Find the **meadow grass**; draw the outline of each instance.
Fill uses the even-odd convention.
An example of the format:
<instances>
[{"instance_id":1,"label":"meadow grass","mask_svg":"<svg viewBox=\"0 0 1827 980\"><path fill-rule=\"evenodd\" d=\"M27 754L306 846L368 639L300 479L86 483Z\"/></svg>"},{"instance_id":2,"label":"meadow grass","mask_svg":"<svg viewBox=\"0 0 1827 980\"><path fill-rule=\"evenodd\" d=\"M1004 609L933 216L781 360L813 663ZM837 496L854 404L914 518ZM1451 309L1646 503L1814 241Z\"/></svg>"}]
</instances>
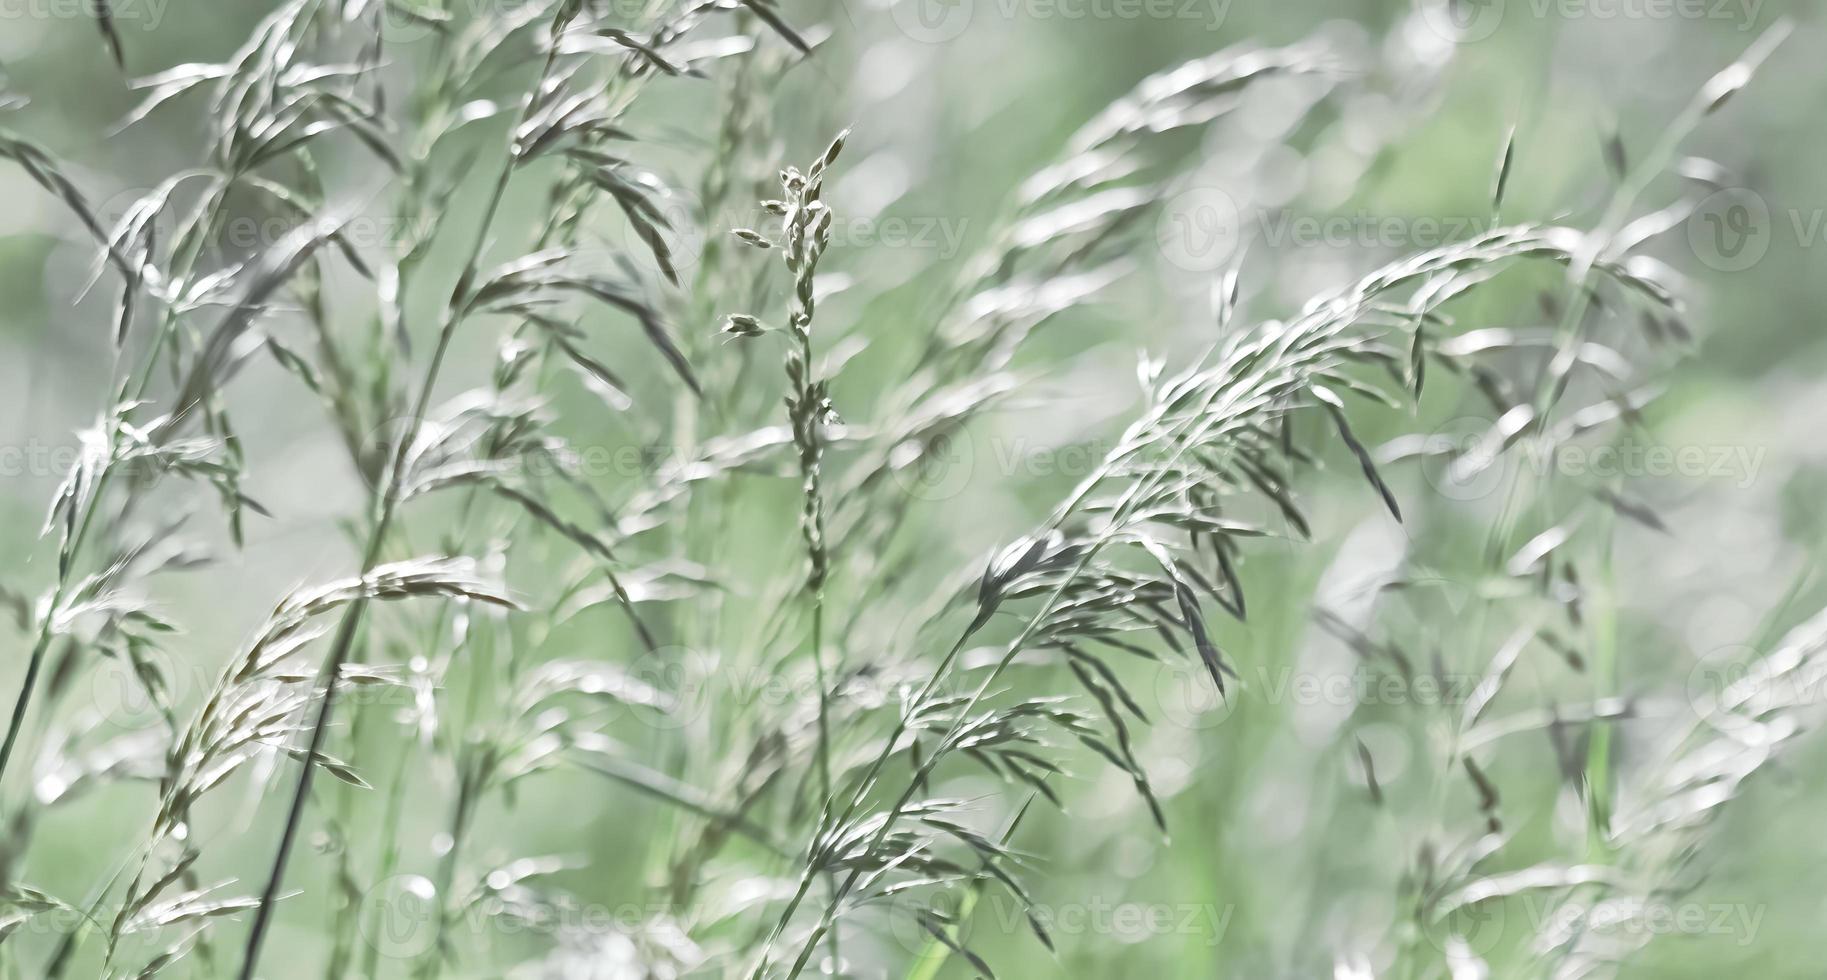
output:
<instances>
[{"instance_id":1,"label":"meadow grass","mask_svg":"<svg viewBox=\"0 0 1827 980\"><path fill-rule=\"evenodd\" d=\"M693 0L627 9L588 0L457 9L357 0L287 0L223 62L181 62L133 82L145 95L123 126L205 125L194 163L106 215L68 162L5 124L0 151L93 238L96 288L111 291L108 384L43 527L51 562L6 589L25 655L1 753L0 956L10 976L685 977L1024 975L1001 961L1013 923L1038 955L1070 956L1049 869L1069 859L1024 844L1036 822L1114 807L1154 838L1238 833L1216 819L1188 828L1176 794L1237 792L1237 776L1197 771L1164 785L1161 721L1173 699L1209 693L1219 713L1251 710L1265 662L1298 660L1288 621L1312 625L1348 652L1349 672L1410 689L1469 677L1458 697L1393 707L1362 696L1337 716L1305 793L1340 803L1389 845L1357 888L1391 910L1383 933L1355 944L1317 928L1282 971L1343 977L1608 976L1659 938L1631 925L1687 886L1716 817L1802 728L1827 644L1807 577L1775 606L1746 673L1672 720L1644 711L1653 679L1627 676L1614 577L1619 525L1669 532L1623 479L1556 475L1546 491L1504 460L1630 438L1686 342L1704 270L1677 270L1654 250L1720 181L1687 144L1730 109L1791 30L1781 21L1710 78L1639 154L1610 137L1599 205L1518 217L1513 186L1532 164L1527 133L1495 129L1483 228L1442 243L1375 251L1288 310L1253 286L1279 271L1247 248L1202 276L1206 310L1135 361L1136 397L1070 486L955 556L939 544L964 501L929 500L954 451L1074 369L1120 377L1106 350L1062 358L1047 328L1098 307L1139 324L1165 271L1147 259L1148 229L1208 161L1207 134L1268 103L1291 118L1268 143L1317 151L1375 97L1396 147L1400 112L1439 96L1436 71L1324 33L1280 47L1243 44L1161 68L1076 128L1050 160L1012 188L975 254L919 299L915 336L877 337L871 312L908 299L849 254L838 176L888 150L866 122L802 143L827 118L790 81L827 70L827 35L773 0ZM272 400L313 414L355 488L344 573L283 594L231 656L192 643L165 597L213 536L241 549L265 520L241 413ZM1413 544L1355 597L1315 595L1298 555L1340 553L1333 502L1342 476ZM117 805L103 874L56 895L31 857L71 831L67 805L93 793ZM1415 464L1461 484L1503 470L1497 505L1450 541L1451 502L1407 490ZM121 664L155 719L135 728L84 703L84 679ZM144 66L116 5L94 8L95 40L119 69ZM1423 402L1476 405L1489 424L1444 443L1421 424ZM619 433L669 451L605 473L587 450ZM284 217L291 231L245 249L224 236L243 211ZM664 124L647 110L689 85L715 104ZM1267 893L1222 896L1262 918L1301 914ZM1398 783L1377 730L1414 736ZM408 220L384 242L357 232L376 210ZM565 844L612 867L548 853L554 830L598 834ZM1543 832L1546 811L1577 809L1575 840ZM1197 975L1250 975L1246 954L1215 968L1187 954ZM545 784L571 787L577 812L554 814ZM1354 846L1321 827L1312 852Z\"/></svg>"}]
</instances>

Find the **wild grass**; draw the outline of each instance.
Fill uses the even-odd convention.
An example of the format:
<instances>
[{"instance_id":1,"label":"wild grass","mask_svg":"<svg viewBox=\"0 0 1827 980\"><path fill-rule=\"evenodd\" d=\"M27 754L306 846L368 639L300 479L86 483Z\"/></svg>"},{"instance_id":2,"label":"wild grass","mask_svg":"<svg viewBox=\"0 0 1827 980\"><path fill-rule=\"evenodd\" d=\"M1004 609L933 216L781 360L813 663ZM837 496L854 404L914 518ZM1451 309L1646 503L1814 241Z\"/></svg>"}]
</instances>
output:
<instances>
[{"instance_id":1,"label":"wild grass","mask_svg":"<svg viewBox=\"0 0 1827 980\"><path fill-rule=\"evenodd\" d=\"M132 82L147 95L122 126L204 126L194 162L106 217L69 164L6 125L0 150L94 240L94 286L112 289L108 383L42 531L54 559L5 591L24 655L0 760L0 957L10 976L642 977L1023 975L973 941L973 921L1010 902L1041 951L1060 948L1044 890L1052 856L1023 844L1024 831L1119 781L1151 834L1192 833L1158 774L1150 670L1242 706L1260 696L1237 652L1253 609L1279 608L1337 638L1364 672L1406 682L1473 673L1469 696L1443 705L1353 706L1326 737L1341 766L1304 774L1389 841L1366 888L1396 913L1364 944L1324 933L1283 968L1292 976L1605 976L1655 940L1619 923L1690 882L1711 822L1802 728L1821 672L1822 619L1791 625L1807 582L1773 610L1756 672L1675 721L1647 720L1624 664L1613 573L1615 522L1669 529L1621 480L1593 480L1535 494L1517 470L1471 547L1429 553L1445 503L1405 489L1417 460L1464 481L1519 454L1629 435L1692 330L1688 299L1706 287L1651 252L1713 187L1685 143L1724 112L1788 33L1779 25L1708 81L1639 158L1614 138L1602 206L1518 218L1508 191L1532 151L1515 130L1494 145L1488 229L1438 246L1357 256L1360 271L1286 312L1254 285L1278 271L1249 249L1205 276L1206 318L1144 333L1148 225L1204 161L1199 137L1276 92L1289 143L1332 139L1329 120L1437 97L1438 74L1316 37L1284 47L1236 46L1153 73L1075 131L1049 163L1015 186L977 255L916 302L916 337L876 337L871 304L913 301L848 270L833 174L880 144L865 119L826 142L836 112L778 99L795 73L824 72L825 36L772 0L617 5L561 0L459 10L354 0L287 0L223 63L183 63ZM938 542L954 516L921 492L952 450L1066 371L1045 329L1096 307L1166 345L1137 359L1138 399L1076 485L961 564ZM196 501L214 502L233 549L287 516L258 504L240 411L272 401L312 410L360 496L345 518L344 574L289 590L232 655L190 641L166 580L205 563ZM1330 520L1310 505L1343 471L1413 543L1344 610L1259 556L1329 549ZM69 833L73 803L99 793L119 806L102 874L69 895L40 884L33 852ZM136 730L83 703L83 679L122 664L157 717ZM1418 421L1427 396L1480 401L1494 422L1468 445L1440 444ZM1364 731L1371 722L1415 733L1422 777L1391 786ZM714 112L670 123L698 154L685 173L652 113L674 87L713 94ZM594 442L632 433L671 451L612 475L585 465ZM221 231L245 208L287 217L294 232L238 251ZM1539 895L1553 914L1481 941L1480 913ZM1577 846L1515 829L1569 798L1583 814ZM122 69L145 60L108 5L96 8L97 41ZM633 867L639 921L590 916ZM376 209L411 219L398 239L375 243L349 231ZM1529 741L1552 745L1552 779L1513 761ZM544 853L554 829L582 836L565 846L613 868ZM169 674L174 663L216 678L193 692ZM405 947L388 934L403 910L421 912ZM1534 294L1549 326L1526 325L1516 297ZM1102 377L1118 372L1096 352L1078 359Z\"/></svg>"}]
</instances>

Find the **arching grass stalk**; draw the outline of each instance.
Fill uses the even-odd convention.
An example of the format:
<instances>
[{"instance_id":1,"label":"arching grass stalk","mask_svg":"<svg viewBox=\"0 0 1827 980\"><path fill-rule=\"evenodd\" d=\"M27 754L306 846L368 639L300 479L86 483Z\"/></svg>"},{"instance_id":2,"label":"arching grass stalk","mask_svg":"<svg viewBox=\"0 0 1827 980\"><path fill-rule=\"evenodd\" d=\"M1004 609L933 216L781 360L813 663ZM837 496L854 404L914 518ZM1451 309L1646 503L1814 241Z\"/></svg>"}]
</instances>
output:
<instances>
[{"instance_id":1,"label":"arching grass stalk","mask_svg":"<svg viewBox=\"0 0 1827 980\"><path fill-rule=\"evenodd\" d=\"M537 96L551 76L558 55L560 34L577 12L570 3L560 4L550 25L546 54L534 90L523 101L508 135L509 151L492 185L465 262L449 300L435 346L405 428L392 452L383 491L375 497L372 526L361 564L364 576L378 564L402 494L406 457L417 436L454 336L474 307L472 290L480 273L480 261L509 184L521 158L518 132ZM350 658L367 602L357 600L346 609L318 674L322 693L272 865L255 914L239 974L241 980L253 978L308 800L311 783L335 703L336 685L332 682Z\"/></svg>"},{"instance_id":2,"label":"arching grass stalk","mask_svg":"<svg viewBox=\"0 0 1827 980\"><path fill-rule=\"evenodd\" d=\"M1493 459L1511 439L1502 429L1532 432L1545 437L1553 410L1567 385L1585 335L1584 328L1596 296L1591 284L1600 263L1636 248L1642 240L1690 218L1695 202L1684 200L1634 222L1629 219L1638 202L1654 181L1666 173L1693 132L1753 78L1757 70L1794 29L1788 20L1778 20L1752 43L1741 57L1708 80L1663 131L1653 146L1620 178L1594 230L1579 253L1569 262L1554 347L1538 376L1529 402L1510 409L1522 418L1505 418L1485 437L1483 455ZM1601 830L1609 820L1612 803L1612 722L1601 719L1593 723L1586 758L1589 824L1595 857L1604 850ZM1484 560L1500 566L1505 548L1522 518L1521 497L1529 482L1520 470L1509 477L1503 504L1485 540ZM1612 632L1612 617L1602 608L1594 619L1593 678L1596 698L1611 696L1617 689L1616 639ZM1486 603L1480 603L1477 618L1482 623Z\"/></svg>"},{"instance_id":3,"label":"arching grass stalk","mask_svg":"<svg viewBox=\"0 0 1827 980\"><path fill-rule=\"evenodd\" d=\"M880 851L966 727L985 724L974 712L1030 642L1070 648L1074 634L1095 628L1099 602L1114 601L1120 611L1138 600L1114 595L1084 574L1096 564L1103 578L1115 570L1095 561L1112 544L1136 545L1160 566L1183 612L1176 625L1197 641L1201 657L1222 691L1224 666L1208 641L1185 568L1148 530L1153 525L1228 536L1248 529L1203 521L1198 487L1246 484L1236 476L1261 469L1256 453L1275 443L1266 436L1290 411L1311 405L1331 415L1371 483L1397 517L1396 503L1346 422L1335 389L1364 390L1341 371L1352 362L1389 363L1391 346L1379 340L1386 331L1412 327L1446 299L1483 281L1497 264L1522 257L1567 261L1585 238L1573 229L1516 227L1424 253L1382 268L1341 293L1309 304L1308 313L1288 324L1270 323L1241 336L1180 374L1150 386L1149 409L1128 428L1096 470L1058 507L1041 531L1014 544L991 563L978 592L978 614L936 666L859 783L847 809L821 823L801 885L782 913L752 975L760 979L768 967L768 951L787 927L821 864L844 860L852 867L815 925L787 976L797 977L871 862L893 859ZM1007 595L1017 592L1045 597L967 700L944 709L945 732L880 819L851 821L898 745L976 631L989 621ZM1144 777L1127 753L1127 735L1118 727L1123 752L1101 750L1127 768L1153 806ZM1090 507L1103 518L1092 534L1066 529ZM1646 292L1658 288L1607 262L1602 269ZM1287 508L1286 491L1250 481ZM1091 494L1106 487L1118 490L1114 498L1093 503ZM1404 288L1414 290L1407 305L1386 297ZM1062 621L1052 617L1068 603L1076 611ZM831 850L866 837L840 854Z\"/></svg>"},{"instance_id":4,"label":"arching grass stalk","mask_svg":"<svg viewBox=\"0 0 1827 980\"><path fill-rule=\"evenodd\" d=\"M51 591L46 610L56 611L66 597L100 507L117 472L114 457L118 428L115 407L145 399L161 356L176 333L179 319L178 294L188 285L205 246L217 227L228 190L238 179L238 175L210 189L199 222L190 222L182 239L181 258L171 266L176 270L166 277L174 294L168 299L161 321L135 373L120 378L101 414L99 429L104 441L97 454L97 468L85 502L71 520L74 531L66 535L60 548L57 579ZM0 749L0 785L4 785L4 778L35 692L40 671L55 635L55 617L47 613L40 625ZM88 215L86 205L71 185L62 196L96 232L105 253L127 279L127 290L141 290L152 257L149 251L119 250L112 233L104 234ZM116 333L117 340L124 340L131 325L131 301L124 303Z\"/></svg>"}]
</instances>

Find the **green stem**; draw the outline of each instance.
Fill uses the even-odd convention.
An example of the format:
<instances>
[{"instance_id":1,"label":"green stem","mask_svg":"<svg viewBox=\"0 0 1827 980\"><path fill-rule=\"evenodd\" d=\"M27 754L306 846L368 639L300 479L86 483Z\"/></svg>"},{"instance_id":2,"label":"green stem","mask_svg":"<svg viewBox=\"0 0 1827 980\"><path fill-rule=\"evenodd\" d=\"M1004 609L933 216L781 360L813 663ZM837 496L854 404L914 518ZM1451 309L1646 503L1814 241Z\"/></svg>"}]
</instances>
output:
<instances>
[{"instance_id":1,"label":"green stem","mask_svg":"<svg viewBox=\"0 0 1827 980\"><path fill-rule=\"evenodd\" d=\"M884 841L920 787L925 784L946 753L941 750L968 720L972 712L1056 606L1066 590L1097 555L1136 504L1162 480L1162 474L1219 422L1210 415L1220 389L1213 389L1198 408L1173 423L1168 432L1180 440L1166 468L1156 468L1144 481L1132 484L1115 506L1111 521L1045 599L1039 611L1031 617L958 715L937 751L932 752L909 781L868 846L872 851ZM1057 529L1111 472L1113 461L1122 457L1133 436L1163 419L1170 406L1164 402L1131 428L1101 466L1084 480L1056 510L1047 525L1048 530ZM819 838L837 827L857 810L907 727L913 711L902 711L894 730L861 782L842 816L820 822ZM862 872L853 868L832 899L789 974L789 980L797 977L803 970L813 948L831 923ZM974 626L957 639L910 704L923 703L951 668L974 632ZM785 909L767 945L771 948L803 900L812 876L807 875ZM752 980L759 980L766 966L765 956L752 975Z\"/></svg>"},{"instance_id":2,"label":"green stem","mask_svg":"<svg viewBox=\"0 0 1827 980\"><path fill-rule=\"evenodd\" d=\"M50 598L9 722L4 742L0 744L0 783L1 785L33 698L37 680L54 634L55 615L69 587L71 575L87 539L102 500L114 474L112 414L115 406L126 400L128 389L132 389L131 401L144 399L160 356L175 330L178 318L175 304L167 305L160 329L133 379L122 378L110 403L104 407L109 449L75 530L61 558L58 579ZM189 239L182 261L183 274L171 278L174 284L189 277L201 255L204 244L214 232L227 191L239 177L237 172L224 183L210 207L203 231Z\"/></svg>"},{"instance_id":3,"label":"green stem","mask_svg":"<svg viewBox=\"0 0 1827 980\"><path fill-rule=\"evenodd\" d=\"M447 314L404 434L394 449L385 491L380 495L378 510L362 559L362 575L367 575L377 565L400 500L406 452L415 441L453 339L469 313L468 298L487 239L518 161L510 146L516 126L509 130L510 152L493 185L463 271L453 291ZM322 694L275 857L256 914L239 976L241 980L253 978L293 846L302 822L304 809L336 699L336 679L349 657L368 602L364 598L351 602L340 623L317 678ZM557 54L556 43L549 49L541 78L547 77Z\"/></svg>"}]
</instances>

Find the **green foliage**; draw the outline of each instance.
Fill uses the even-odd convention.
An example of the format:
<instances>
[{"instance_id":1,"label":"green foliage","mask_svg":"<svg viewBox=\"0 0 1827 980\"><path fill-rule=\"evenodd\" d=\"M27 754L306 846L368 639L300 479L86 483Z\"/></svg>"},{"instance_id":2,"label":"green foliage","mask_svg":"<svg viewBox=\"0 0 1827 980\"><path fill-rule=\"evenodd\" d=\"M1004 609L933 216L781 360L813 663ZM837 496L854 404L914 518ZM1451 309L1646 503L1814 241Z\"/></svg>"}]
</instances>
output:
<instances>
[{"instance_id":1,"label":"green foliage","mask_svg":"<svg viewBox=\"0 0 1827 980\"><path fill-rule=\"evenodd\" d=\"M1477 28L1454 3L1401 4L1382 36L1332 23L1297 41L1157 57L1116 97L1079 78L1061 105L1096 105L1025 178L970 166L984 143L1018 161L1026 131L994 121L953 147L909 141L890 111L854 112L926 46L975 49L903 8L842 7L826 29L773 0L422 5L384 0L288 0L215 63L204 52L224 29L117 0L92 6L83 37L119 72L162 59L119 128L184 162L110 201L42 129L43 95L0 89L0 153L95 256L60 325L101 375L38 536L0 590L23 653L0 764L0 958L9 976L656 977L1107 975L1580 978L1659 969L1684 932L1747 948L1778 886L1738 880L1732 903L1705 897L1730 818L1813 718L1827 637L1814 578L1796 573L1744 647L1672 657L1634 578L1684 542L1653 460L1754 463L1743 438L1667 435L1669 388L1716 325L1738 253L1704 234L1743 231L1730 166L1701 155L1794 28L1774 19L1635 140L1609 124L1596 165L1567 176L1555 132L1567 118L1481 119L1476 152L1431 130ZM1055 108L1037 64L974 66L977 97ZM1387 197L1393 170L1449 217L1349 215ZM969 238L976 254L892 265L898 253ZM985 222L943 198L1005 197ZM1013 433L1040 406L1043 453ZM273 598L257 561L284 566Z\"/></svg>"}]
</instances>

